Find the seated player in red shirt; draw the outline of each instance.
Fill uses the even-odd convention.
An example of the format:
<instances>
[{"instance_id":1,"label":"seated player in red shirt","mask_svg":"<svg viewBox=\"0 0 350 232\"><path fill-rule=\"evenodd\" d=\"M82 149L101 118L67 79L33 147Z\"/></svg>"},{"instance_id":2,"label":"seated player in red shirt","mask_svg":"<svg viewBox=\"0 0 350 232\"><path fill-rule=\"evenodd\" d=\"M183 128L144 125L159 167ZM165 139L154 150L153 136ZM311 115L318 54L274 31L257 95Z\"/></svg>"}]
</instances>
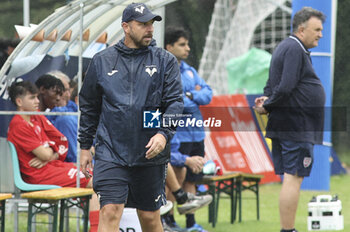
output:
<instances>
[{"instance_id":1,"label":"seated player in red shirt","mask_svg":"<svg viewBox=\"0 0 350 232\"><path fill-rule=\"evenodd\" d=\"M76 187L76 177L78 170L74 163L63 162L67 154L68 148L68 142L66 137L58 131L44 115L14 115L10 123L8 131L8 141L12 142L15 146L17 151L22 177L27 183L36 184L45 184L56 185L64 187ZM38 94L38 90L34 84L27 81L13 83L9 89L9 95L11 100L17 107L17 111L38 111L39 103ZM90 203L90 218L98 216L98 212L91 212L99 209L98 201L95 194ZM81 187L92 188L92 178L86 179L82 172L79 172Z\"/></svg>"}]
</instances>

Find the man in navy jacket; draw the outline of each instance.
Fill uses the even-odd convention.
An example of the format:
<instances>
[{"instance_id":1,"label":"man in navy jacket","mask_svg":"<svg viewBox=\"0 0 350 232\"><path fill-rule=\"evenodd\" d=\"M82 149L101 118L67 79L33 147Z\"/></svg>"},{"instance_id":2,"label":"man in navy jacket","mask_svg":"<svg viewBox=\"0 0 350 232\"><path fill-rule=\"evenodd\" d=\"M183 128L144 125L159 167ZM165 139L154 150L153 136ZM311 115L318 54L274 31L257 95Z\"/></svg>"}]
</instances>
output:
<instances>
[{"instance_id":1,"label":"man in navy jacket","mask_svg":"<svg viewBox=\"0 0 350 232\"><path fill-rule=\"evenodd\" d=\"M92 60L87 72L79 97L79 101L81 113L79 141L81 148L81 168L88 177L87 168L91 163L92 157L89 151L96 133L94 176L93 186L100 198L101 206L99 224L99 231L118 231L120 219L125 205L136 208L143 231L156 232L163 231L160 219L159 207L166 202L164 187L166 168L170 153L170 141L175 131L173 127L163 127L160 115L174 115L182 113L183 107L181 79L178 66L175 57L163 49L155 46L155 42L152 38L153 34L153 22L162 20L160 16L153 14L144 3L132 3L124 9L122 19L122 25L125 37L116 44L95 55ZM152 114L151 120L155 128L145 128L144 120L146 115Z\"/></svg>"},{"instance_id":2,"label":"man in navy jacket","mask_svg":"<svg viewBox=\"0 0 350 232\"><path fill-rule=\"evenodd\" d=\"M323 13L309 7L305 7L296 13L293 19L293 34L281 42L275 50L272 57L270 67L269 78L264 89L264 96L260 97L255 100L255 107L256 111L262 114L268 113L268 122L266 130L266 136L272 139L272 155L276 173L284 176L279 202L280 216L281 232L296 232L294 227L301 183L304 177L310 174L313 161L313 145L322 143L324 115L325 94L324 89L312 66L309 49L317 46L319 40L322 36L323 23L325 19Z\"/></svg>"}]
</instances>

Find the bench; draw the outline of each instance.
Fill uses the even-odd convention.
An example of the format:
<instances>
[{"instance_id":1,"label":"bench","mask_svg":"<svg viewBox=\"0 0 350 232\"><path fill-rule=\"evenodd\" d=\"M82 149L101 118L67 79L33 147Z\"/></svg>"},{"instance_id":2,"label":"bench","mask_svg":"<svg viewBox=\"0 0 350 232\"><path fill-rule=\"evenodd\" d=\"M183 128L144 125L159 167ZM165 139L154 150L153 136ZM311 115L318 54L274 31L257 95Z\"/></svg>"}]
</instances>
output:
<instances>
[{"instance_id":1,"label":"bench","mask_svg":"<svg viewBox=\"0 0 350 232\"><path fill-rule=\"evenodd\" d=\"M0 232L4 232L5 230L5 208L6 200L12 198L12 194L4 193L0 193L0 215L1 213L0 218Z\"/></svg>"},{"instance_id":2,"label":"bench","mask_svg":"<svg viewBox=\"0 0 350 232\"><path fill-rule=\"evenodd\" d=\"M25 192L20 195L21 198L27 199L29 204L28 209L28 214L27 231L31 232L35 216L39 213L46 213L53 217L52 224L52 231L57 232L58 213L58 209L60 205L60 218L59 231L62 232L64 227L64 218L69 216L65 213L66 211L68 215L69 209L75 206L83 210L83 216L84 222L82 231L87 232L89 211L89 200L93 193L93 189L83 188L74 188L62 187L55 185L29 184L24 181L21 176L16 148L15 148L14 144L8 141L9 149L11 154L14 180L14 184L20 191ZM15 223L17 223L17 217L15 211ZM72 198L78 198L75 200Z\"/></svg>"},{"instance_id":3,"label":"bench","mask_svg":"<svg viewBox=\"0 0 350 232\"><path fill-rule=\"evenodd\" d=\"M84 222L83 227L83 231L88 232L89 201L93 193L94 193L92 189L86 188L76 188L64 187L62 188L54 189L37 191L29 192L21 194L21 198L27 199L29 204L28 209L28 232L31 232L32 221L36 214L43 212L45 212L53 217L52 230L55 232L57 231L58 213L59 204L60 206L59 232L64 232L64 218L69 216L64 214L71 207L75 206L83 210L83 218ZM42 207L44 203L46 206ZM77 198L74 200L72 199Z\"/></svg>"},{"instance_id":4,"label":"bench","mask_svg":"<svg viewBox=\"0 0 350 232\"><path fill-rule=\"evenodd\" d=\"M201 181L197 182L197 184L204 184L208 185L208 192L212 195L213 199L212 203L209 206L209 221L214 228L217 221L219 202L221 192L227 193L230 197L231 209L231 224L235 222L238 203L239 221L240 223L242 219L242 192L245 190L249 190L255 193L256 197L257 217L259 221L259 183L263 175L252 174L237 172L232 172L230 173L226 173L220 176L210 175L205 175Z\"/></svg>"}]
</instances>

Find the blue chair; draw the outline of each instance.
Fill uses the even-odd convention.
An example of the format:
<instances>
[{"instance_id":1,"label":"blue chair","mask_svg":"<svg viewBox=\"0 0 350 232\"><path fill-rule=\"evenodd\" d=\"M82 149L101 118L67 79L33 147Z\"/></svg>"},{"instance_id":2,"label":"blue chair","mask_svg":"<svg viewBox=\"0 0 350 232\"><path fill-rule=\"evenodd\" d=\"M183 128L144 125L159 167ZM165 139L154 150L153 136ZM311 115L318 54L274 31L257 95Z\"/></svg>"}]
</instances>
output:
<instances>
[{"instance_id":1,"label":"blue chair","mask_svg":"<svg viewBox=\"0 0 350 232\"><path fill-rule=\"evenodd\" d=\"M53 185L30 184L29 184L23 181L20 171L18 158L16 149L13 143L9 141L8 142L12 159L13 167L14 182L16 187L22 191L32 191L47 190L52 189L61 188L61 186Z\"/></svg>"},{"instance_id":2,"label":"blue chair","mask_svg":"<svg viewBox=\"0 0 350 232\"><path fill-rule=\"evenodd\" d=\"M43 190L47 190L61 188L61 186L53 185L30 184L25 182L22 178L20 171L18 158L16 148L12 142L8 141L9 146L12 159L13 167L13 173L15 186L21 191L30 192ZM49 203L48 207L40 203L47 203L49 202L37 201L32 199L28 199L28 215L27 228L27 232L32 232L32 225L35 221L36 214L43 212L46 212L48 215L53 216L53 227L52 231L56 232L57 228L57 222L58 202Z\"/></svg>"},{"instance_id":3,"label":"blue chair","mask_svg":"<svg viewBox=\"0 0 350 232\"><path fill-rule=\"evenodd\" d=\"M83 210L83 217L84 221L83 226L83 231L86 232L88 231L89 200L91 199L91 194L87 194L83 192L75 195L71 193L67 195L62 196L62 194L53 198L48 197L47 190L45 195L38 197L32 197L24 196L28 201L28 213L27 232L32 232L32 223L34 227L35 225L33 220L37 214L42 213L46 213L53 218L52 223L43 223L46 224L52 224L51 229L52 232L56 232L58 224L58 209L60 205L59 231L61 232L65 231L64 228L65 225L68 227L69 220L69 209L75 206ZM13 164L13 169L14 179L15 185L19 190L29 192L24 194L37 194L36 190L37 191L55 189L61 188L61 186L53 185L29 184L23 181L20 171L18 158L16 149L13 143L8 141L9 146ZM56 193L52 193L56 190L52 191L48 191L52 194L58 194ZM67 219L65 223L64 221L65 217ZM69 195L75 196L73 197L67 196Z\"/></svg>"}]
</instances>

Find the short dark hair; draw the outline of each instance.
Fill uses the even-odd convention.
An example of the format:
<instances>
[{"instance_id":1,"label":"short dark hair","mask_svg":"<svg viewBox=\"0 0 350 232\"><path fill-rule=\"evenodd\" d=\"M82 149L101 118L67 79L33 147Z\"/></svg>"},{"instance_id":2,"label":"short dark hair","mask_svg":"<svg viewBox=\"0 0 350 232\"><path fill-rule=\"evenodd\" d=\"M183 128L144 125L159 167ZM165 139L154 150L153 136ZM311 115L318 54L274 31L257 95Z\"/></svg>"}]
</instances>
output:
<instances>
[{"instance_id":1,"label":"short dark hair","mask_svg":"<svg viewBox=\"0 0 350 232\"><path fill-rule=\"evenodd\" d=\"M52 89L52 88L59 92L63 93L65 89L65 88L61 80L49 74L44 74L37 79L35 83L38 89L39 89L42 87L45 89Z\"/></svg>"},{"instance_id":2,"label":"short dark hair","mask_svg":"<svg viewBox=\"0 0 350 232\"><path fill-rule=\"evenodd\" d=\"M15 82L10 86L8 90L10 99L17 107L16 100L17 98L23 96L24 96L28 93L32 94L36 94L38 93L38 89L37 88L32 82L26 81L23 81L19 82Z\"/></svg>"},{"instance_id":3,"label":"short dark hair","mask_svg":"<svg viewBox=\"0 0 350 232\"><path fill-rule=\"evenodd\" d=\"M293 18L293 24L292 22L293 32L297 32L299 26L309 20L311 17L315 17L319 19L324 23L326 17L322 12L317 10L310 7L303 7L302 9L297 12L296 13Z\"/></svg>"},{"instance_id":4,"label":"short dark hair","mask_svg":"<svg viewBox=\"0 0 350 232\"><path fill-rule=\"evenodd\" d=\"M14 48L19 44L20 40L18 39L14 39L0 38L0 50L7 50L9 46Z\"/></svg>"},{"instance_id":5,"label":"short dark hair","mask_svg":"<svg viewBox=\"0 0 350 232\"><path fill-rule=\"evenodd\" d=\"M71 81L70 79L69 86L71 89L78 85L77 81L76 81L72 79Z\"/></svg>"},{"instance_id":6,"label":"short dark hair","mask_svg":"<svg viewBox=\"0 0 350 232\"><path fill-rule=\"evenodd\" d=\"M180 27L170 26L166 28L165 33L164 43L164 47L169 44L172 45L179 40L179 38L183 37L188 40L189 40L189 36L187 31L184 28Z\"/></svg>"},{"instance_id":7,"label":"short dark hair","mask_svg":"<svg viewBox=\"0 0 350 232\"><path fill-rule=\"evenodd\" d=\"M71 96L70 100L75 101L75 99L78 95L78 85L75 85L73 88L71 95Z\"/></svg>"}]
</instances>

